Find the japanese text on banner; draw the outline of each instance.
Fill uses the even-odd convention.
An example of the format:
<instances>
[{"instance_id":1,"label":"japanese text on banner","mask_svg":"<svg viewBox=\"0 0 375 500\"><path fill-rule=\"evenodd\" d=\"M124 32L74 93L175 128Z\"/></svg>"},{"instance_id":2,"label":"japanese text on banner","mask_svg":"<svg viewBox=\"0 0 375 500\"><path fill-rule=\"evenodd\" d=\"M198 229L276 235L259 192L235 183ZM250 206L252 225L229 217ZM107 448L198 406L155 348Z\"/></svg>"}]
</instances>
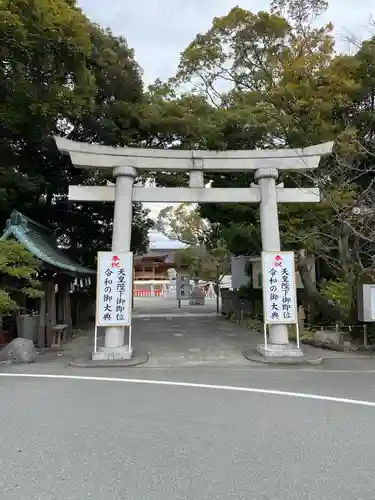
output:
<instances>
[{"instance_id":1,"label":"japanese text on banner","mask_svg":"<svg viewBox=\"0 0 375 500\"><path fill-rule=\"evenodd\" d=\"M100 252L98 255L98 292L97 296L98 304L98 313L97 324L101 326L110 325L126 325L130 324L131 303L132 277L132 258L131 254L118 254L114 255L109 252Z\"/></svg>"},{"instance_id":2,"label":"japanese text on banner","mask_svg":"<svg viewBox=\"0 0 375 500\"><path fill-rule=\"evenodd\" d=\"M264 287L264 307L265 321L268 323L294 323L296 320L296 295L294 268L294 255L288 252L270 253L263 253L262 259L263 261Z\"/></svg>"}]
</instances>

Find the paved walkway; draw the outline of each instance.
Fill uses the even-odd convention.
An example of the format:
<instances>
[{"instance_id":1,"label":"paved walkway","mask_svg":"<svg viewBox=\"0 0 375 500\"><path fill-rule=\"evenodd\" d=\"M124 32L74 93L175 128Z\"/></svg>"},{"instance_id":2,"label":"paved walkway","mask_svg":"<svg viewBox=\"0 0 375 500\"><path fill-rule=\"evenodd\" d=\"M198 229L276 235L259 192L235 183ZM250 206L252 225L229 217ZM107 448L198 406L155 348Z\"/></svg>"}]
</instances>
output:
<instances>
[{"instance_id":1,"label":"paved walkway","mask_svg":"<svg viewBox=\"0 0 375 500\"><path fill-rule=\"evenodd\" d=\"M182 301L180 309L172 293L169 297L157 298L140 298L135 300L133 328L133 345L136 350L150 352L149 366L173 366L224 365L246 365L246 361L242 355L242 351L251 341L251 333L223 319L216 311L216 299L206 299L206 306L191 306L187 303Z\"/></svg>"},{"instance_id":2,"label":"paved walkway","mask_svg":"<svg viewBox=\"0 0 375 500\"><path fill-rule=\"evenodd\" d=\"M136 301L132 326L132 343L137 355L142 359L149 354L148 362L138 368L188 368L247 369L270 368L262 363L252 362L244 357L243 352L255 352L258 344L263 343L263 337L261 333L242 328L216 314L216 300L209 300L205 307L183 305L180 310L174 300L162 298L151 299L147 298L140 298ZM42 363L44 369L66 368L72 360L90 360L94 344L94 328L92 327L84 331L78 331L74 339L63 346L63 350L40 354L35 365L29 370L38 370ZM346 353L316 348L304 345L303 350L310 359L324 358L324 364L312 367L310 364L308 369L320 370L369 371L375 370L375 358L373 354ZM99 346L104 344L104 329L99 329L98 336ZM24 367L10 367L4 365L0 371L7 370L23 371ZM294 365L293 369L300 369Z\"/></svg>"},{"instance_id":3,"label":"paved walkway","mask_svg":"<svg viewBox=\"0 0 375 500\"><path fill-rule=\"evenodd\" d=\"M263 336L258 332L244 329L216 314L216 304L214 300L208 301L205 307L184 306L179 310L175 301L159 298L155 299L139 298L135 304L132 331L133 346L139 356L149 353L149 360L144 368L180 367L253 368L264 367L257 363L251 362L242 355L243 351L255 351L258 344L263 342ZM324 363L315 369L341 369L370 370L375 369L375 359L370 355L336 352L307 346L303 346L306 355L312 358L324 357ZM92 328L79 334L69 343L65 345L63 353L41 355L38 361L48 363L54 360L66 365L73 358L89 358L94 346L94 329ZM99 345L104 344L104 330L99 328Z\"/></svg>"},{"instance_id":4,"label":"paved walkway","mask_svg":"<svg viewBox=\"0 0 375 500\"><path fill-rule=\"evenodd\" d=\"M248 364L241 352L255 340L251 332L241 328L219 317L201 317L187 316L182 318L173 317L135 318L133 327L134 335L134 348L143 351L147 349L150 354L148 365L152 366L211 365L223 364L228 365L243 365Z\"/></svg>"},{"instance_id":5,"label":"paved walkway","mask_svg":"<svg viewBox=\"0 0 375 500\"><path fill-rule=\"evenodd\" d=\"M207 366L248 366L249 362L242 356L242 351L257 343L259 339L259 334L242 328L216 315L207 316L203 315L197 316L189 315L182 317L177 317L173 315L150 317L137 317L133 318L132 331L133 347L138 355L143 355L149 353L148 367ZM75 358L88 357L93 349L94 333L93 328L83 333L64 346L64 352L61 356ZM98 344L102 345L104 341L104 332L99 329L98 336ZM47 359L47 355L42 355Z\"/></svg>"}]
</instances>

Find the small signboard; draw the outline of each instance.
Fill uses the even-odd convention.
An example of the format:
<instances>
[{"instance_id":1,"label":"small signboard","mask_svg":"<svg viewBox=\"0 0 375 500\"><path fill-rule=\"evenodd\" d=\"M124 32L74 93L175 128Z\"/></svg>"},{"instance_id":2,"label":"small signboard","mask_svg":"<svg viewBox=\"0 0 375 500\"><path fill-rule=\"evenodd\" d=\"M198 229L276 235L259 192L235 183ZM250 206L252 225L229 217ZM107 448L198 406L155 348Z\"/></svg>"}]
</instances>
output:
<instances>
[{"instance_id":1,"label":"small signboard","mask_svg":"<svg viewBox=\"0 0 375 500\"><path fill-rule=\"evenodd\" d=\"M98 252L97 281L96 312L96 326L131 326L132 297L133 257L133 252Z\"/></svg>"},{"instance_id":2,"label":"small signboard","mask_svg":"<svg viewBox=\"0 0 375 500\"><path fill-rule=\"evenodd\" d=\"M365 322L375 322L375 284L360 284L361 291L358 295L358 310L359 320Z\"/></svg>"},{"instance_id":3,"label":"small signboard","mask_svg":"<svg viewBox=\"0 0 375 500\"><path fill-rule=\"evenodd\" d=\"M292 252L262 252L263 297L264 313L264 323L269 325L274 324L298 324L298 318L294 253Z\"/></svg>"},{"instance_id":4,"label":"small signboard","mask_svg":"<svg viewBox=\"0 0 375 500\"><path fill-rule=\"evenodd\" d=\"M178 274L176 278L176 294L177 300L181 301L182 300L189 300L190 298L190 293L191 289L190 282L190 276L188 275L182 275Z\"/></svg>"}]
</instances>

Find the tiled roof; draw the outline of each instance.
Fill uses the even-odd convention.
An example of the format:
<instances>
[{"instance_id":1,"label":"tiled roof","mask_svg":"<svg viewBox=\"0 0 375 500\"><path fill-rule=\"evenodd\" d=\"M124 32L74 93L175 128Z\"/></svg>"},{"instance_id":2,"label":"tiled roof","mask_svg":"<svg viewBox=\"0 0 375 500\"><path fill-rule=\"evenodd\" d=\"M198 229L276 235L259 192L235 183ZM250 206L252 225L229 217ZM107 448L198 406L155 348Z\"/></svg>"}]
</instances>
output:
<instances>
[{"instance_id":1,"label":"tiled roof","mask_svg":"<svg viewBox=\"0 0 375 500\"><path fill-rule=\"evenodd\" d=\"M149 238L150 242L149 249L152 250L162 250L160 251L169 250L177 250L181 249L186 248L186 244L182 243L177 240L173 240L169 238L165 235L157 231L153 230L149 232Z\"/></svg>"},{"instance_id":2,"label":"tiled roof","mask_svg":"<svg viewBox=\"0 0 375 500\"><path fill-rule=\"evenodd\" d=\"M7 222L6 229L0 240L4 240L13 237L27 249L33 256L46 264L62 270L68 274L86 276L95 274L96 272L79 264L68 256L61 250L57 246L56 240L51 229L36 222L17 211L13 211L10 218Z\"/></svg>"}]
</instances>

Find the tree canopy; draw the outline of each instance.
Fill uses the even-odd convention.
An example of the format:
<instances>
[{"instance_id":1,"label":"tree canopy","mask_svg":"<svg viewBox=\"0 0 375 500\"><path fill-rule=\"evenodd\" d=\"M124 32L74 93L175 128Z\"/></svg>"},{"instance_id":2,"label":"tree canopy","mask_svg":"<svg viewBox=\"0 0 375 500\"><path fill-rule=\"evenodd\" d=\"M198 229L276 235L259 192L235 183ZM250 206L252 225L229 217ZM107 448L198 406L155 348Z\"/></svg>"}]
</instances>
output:
<instances>
[{"instance_id":1,"label":"tree canopy","mask_svg":"<svg viewBox=\"0 0 375 500\"><path fill-rule=\"evenodd\" d=\"M159 214L156 227L169 238L174 239L186 244L186 248L175 251L173 258L177 266L183 268L188 269L192 278L213 281L218 284L222 279L230 270L230 255L226 244L220 235L220 226L202 218L198 207L187 203L182 203L176 207L170 206L161 210Z\"/></svg>"},{"instance_id":2,"label":"tree canopy","mask_svg":"<svg viewBox=\"0 0 375 500\"><path fill-rule=\"evenodd\" d=\"M313 205L285 204L279 207L282 248L295 250L300 257L300 270L307 292L322 308L328 302L311 282L304 255L315 254L320 262L320 278L348 284L352 298L358 281L373 275L375 269L372 257L375 249L374 213L371 208L375 200L374 181L374 154L375 36L361 43L352 55L338 52L335 46L332 23L319 24L319 16L327 10L327 2L320 0L285 1L273 0L268 11L255 12L235 7L225 16L213 20L211 28L205 33L199 33L182 54L178 73L169 83L172 92L164 100L172 99L170 95L178 95L182 108L188 97L205 116L192 114L193 127L190 123L179 143L185 147L187 139L191 148L226 150L290 147L303 147L331 140L335 141L334 154L322 161L317 171L298 175L284 172L279 179L287 187L320 187L323 202ZM257 206L208 204L200 207L201 217L218 225L229 250L235 254L259 254L261 249L259 211ZM253 175L229 173L225 176L210 173L204 179L215 187L246 187L253 181ZM179 139L175 138L169 147L175 147ZM170 177L163 181L173 183Z\"/></svg>"},{"instance_id":3,"label":"tree canopy","mask_svg":"<svg viewBox=\"0 0 375 500\"><path fill-rule=\"evenodd\" d=\"M0 277L1 281L0 288L0 316L5 312L16 310L19 308L18 304L13 295L14 292L20 293L31 298L36 298L42 296L42 292L38 278L39 264L37 260L26 250L18 242L10 241L0 241Z\"/></svg>"},{"instance_id":4,"label":"tree canopy","mask_svg":"<svg viewBox=\"0 0 375 500\"><path fill-rule=\"evenodd\" d=\"M16 209L41 222L54 226L64 248L84 263L93 265L97 250L108 248L111 240L113 204L83 204L68 202L67 195L69 184L82 184L105 183L106 179L96 172L81 171L72 167L68 159L60 155L52 139L53 134L61 134L77 140L112 145L123 145L139 139L139 130L136 107L141 105L143 90L140 70L125 40L90 22L73 0L15 0L11 2L0 0L0 153L0 223L3 229L11 211ZM147 213L139 203L134 208L132 250L142 251L147 243L148 230L152 224Z\"/></svg>"}]
</instances>

